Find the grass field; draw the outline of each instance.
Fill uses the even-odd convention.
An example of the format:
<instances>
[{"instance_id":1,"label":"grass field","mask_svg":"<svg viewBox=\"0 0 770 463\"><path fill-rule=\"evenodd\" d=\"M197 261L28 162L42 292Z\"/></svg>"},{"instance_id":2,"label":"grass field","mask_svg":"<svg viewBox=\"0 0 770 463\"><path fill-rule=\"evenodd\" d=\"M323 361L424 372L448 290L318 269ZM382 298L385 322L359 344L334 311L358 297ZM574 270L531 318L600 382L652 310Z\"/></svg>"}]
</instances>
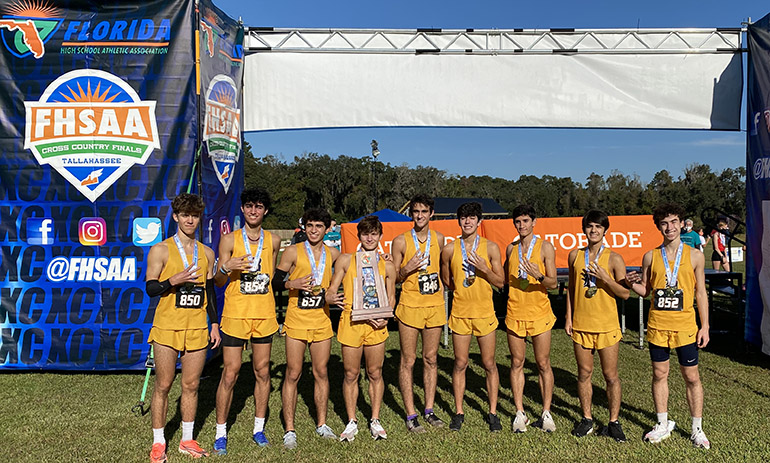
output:
<instances>
[{"instance_id":1,"label":"grass field","mask_svg":"<svg viewBox=\"0 0 770 463\"><path fill-rule=\"evenodd\" d=\"M431 429L424 435L409 435L404 428L402 402L397 387L399 352L397 331L392 331L386 345L385 371L386 389L381 419L390 436L387 441L373 442L364 426L369 413L365 381L362 377L359 415L361 431L355 442L345 444L315 437L312 404L312 376L308 366L302 375L297 413L298 450L288 451L281 446L280 386L284 370L283 338L276 338L272 358L272 391L266 432L273 446L261 450L251 440L253 405L251 397L254 381L248 363L244 363L230 416L229 453L222 461L358 461L368 463L382 461L443 462L476 461L646 461L768 461L770 457L770 376L767 359L757 354L747 354L739 345L740 334L715 335L713 345L701 353L701 372L705 389L704 428L713 445L709 452L692 448L689 439L690 420L686 405L683 381L675 368L670 383L670 417L679 424L671 438L659 445L643 444L642 436L655 422L650 391L649 354L634 347L637 333L628 331L620 349L620 372L623 385L621 420L629 440L624 445L593 434L579 440L568 434L580 414L576 390L576 369L570 341L561 329L555 330L552 357L555 381L553 414L558 431L548 435L532 427L527 433L515 435L509 430L514 410L509 381L510 360L503 330L497 330L497 358L501 380L499 413L504 425L503 432L492 434L482 420L486 409L483 372L476 344L472 344L466 403L466 423L459 434L446 429ZM58 462L63 461L146 461L151 441L150 416L135 417L129 410L138 400L144 375L137 373L106 374L8 373L0 375L4 397L0 404L2 461ZM205 448L212 448L214 433L214 396L222 367L215 361L206 368L201 384L196 436ZM330 370L331 389L329 424L338 434L343 428L344 408L341 395L342 371L339 343L333 342ZM448 422L454 406L451 391L452 347L440 349L437 413ZM179 382L171 390L167 432L170 462L189 460L175 451L182 433L178 411ZM536 370L531 351L527 355L525 407L531 419L541 412ZM604 386L598 363L594 376L594 419L605 424L608 417ZM419 359L415 377L421 378ZM244 351L244 360L248 362L250 353Z\"/></svg>"}]
</instances>

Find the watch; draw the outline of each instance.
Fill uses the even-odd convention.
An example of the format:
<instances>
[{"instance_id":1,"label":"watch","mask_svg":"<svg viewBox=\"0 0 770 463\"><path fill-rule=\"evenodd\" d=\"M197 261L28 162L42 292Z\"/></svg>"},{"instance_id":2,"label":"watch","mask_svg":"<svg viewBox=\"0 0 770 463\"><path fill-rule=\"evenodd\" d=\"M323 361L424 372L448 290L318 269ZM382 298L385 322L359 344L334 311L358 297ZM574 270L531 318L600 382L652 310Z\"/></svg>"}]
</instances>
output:
<instances>
[{"instance_id":1,"label":"watch","mask_svg":"<svg viewBox=\"0 0 770 463\"><path fill-rule=\"evenodd\" d=\"M225 275L229 275L231 272L232 271L228 270L223 266L221 266L219 271L223 274Z\"/></svg>"},{"instance_id":2,"label":"watch","mask_svg":"<svg viewBox=\"0 0 770 463\"><path fill-rule=\"evenodd\" d=\"M536 278L538 282L542 283L544 281L545 277L545 275L541 275L540 277Z\"/></svg>"}]
</instances>

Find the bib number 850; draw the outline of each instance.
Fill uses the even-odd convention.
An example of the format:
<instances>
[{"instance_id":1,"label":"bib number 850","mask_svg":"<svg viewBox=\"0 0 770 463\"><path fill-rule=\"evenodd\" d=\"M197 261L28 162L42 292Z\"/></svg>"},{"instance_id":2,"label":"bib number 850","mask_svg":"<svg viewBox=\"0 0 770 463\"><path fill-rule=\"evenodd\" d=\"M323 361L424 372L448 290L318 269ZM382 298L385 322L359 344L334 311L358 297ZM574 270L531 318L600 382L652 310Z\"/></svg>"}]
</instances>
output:
<instances>
[{"instance_id":1,"label":"bib number 850","mask_svg":"<svg viewBox=\"0 0 770 463\"><path fill-rule=\"evenodd\" d=\"M181 294L180 297L180 306L185 307L197 307L201 306L202 302L201 300L201 296L196 294Z\"/></svg>"}]
</instances>

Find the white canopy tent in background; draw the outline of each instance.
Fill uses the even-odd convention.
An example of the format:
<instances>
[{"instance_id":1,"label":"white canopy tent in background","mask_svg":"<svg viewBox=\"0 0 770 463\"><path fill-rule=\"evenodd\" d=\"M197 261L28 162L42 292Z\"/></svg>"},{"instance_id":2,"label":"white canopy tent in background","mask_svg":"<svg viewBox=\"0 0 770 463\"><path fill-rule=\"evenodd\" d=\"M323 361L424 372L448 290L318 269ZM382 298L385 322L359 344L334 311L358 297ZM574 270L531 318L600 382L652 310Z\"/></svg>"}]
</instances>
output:
<instances>
[{"instance_id":1,"label":"white canopy tent in background","mask_svg":"<svg viewBox=\"0 0 770 463\"><path fill-rule=\"evenodd\" d=\"M741 29L535 30L355 30L250 28L246 37L244 92L244 131L342 127L393 126L524 127L624 128L740 130L742 81Z\"/></svg>"}]
</instances>

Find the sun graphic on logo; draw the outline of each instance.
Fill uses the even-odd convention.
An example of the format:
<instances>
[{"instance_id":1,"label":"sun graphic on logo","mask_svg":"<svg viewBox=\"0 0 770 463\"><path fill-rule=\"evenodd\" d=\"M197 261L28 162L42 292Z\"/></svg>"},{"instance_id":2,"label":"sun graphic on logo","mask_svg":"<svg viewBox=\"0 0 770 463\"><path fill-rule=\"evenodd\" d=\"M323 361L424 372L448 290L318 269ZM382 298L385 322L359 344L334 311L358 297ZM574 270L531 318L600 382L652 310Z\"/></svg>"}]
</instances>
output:
<instances>
[{"instance_id":1,"label":"sun graphic on logo","mask_svg":"<svg viewBox=\"0 0 770 463\"><path fill-rule=\"evenodd\" d=\"M78 93L67 84L67 88L70 92L70 96L60 92L59 93L63 98L72 103L77 102L104 102L108 103L113 101L120 93L116 93L108 98L108 94L112 88L111 84L104 92L100 94L101 81L97 84L96 88L92 93L91 86L91 82L89 79L86 90L85 92L78 81L77 85Z\"/></svg>"},{"instance_id":2,"label":"sun graphic on logo","mask_svg":"<svg viewBox=\"0 0 770 463\"><path fill-rule=\"evenodd\" d=\"M11 15L15 16L33 18L53 18L63 16L60 9L49 4L48 0L19 0L14 3L9 5L4 8L5 12Z\"/></svg>"},{"instance_id":3,"label":"sun graphic on logo","mask_svg":"<svg viewBox=\"0 0 770 463\"><path fill-rule=\"evenodd\" d=\"M224 88L220 88L214 91L213 100L229 107L235 107L234 94L230 89Z\"/></svg>"}]
</instances>

